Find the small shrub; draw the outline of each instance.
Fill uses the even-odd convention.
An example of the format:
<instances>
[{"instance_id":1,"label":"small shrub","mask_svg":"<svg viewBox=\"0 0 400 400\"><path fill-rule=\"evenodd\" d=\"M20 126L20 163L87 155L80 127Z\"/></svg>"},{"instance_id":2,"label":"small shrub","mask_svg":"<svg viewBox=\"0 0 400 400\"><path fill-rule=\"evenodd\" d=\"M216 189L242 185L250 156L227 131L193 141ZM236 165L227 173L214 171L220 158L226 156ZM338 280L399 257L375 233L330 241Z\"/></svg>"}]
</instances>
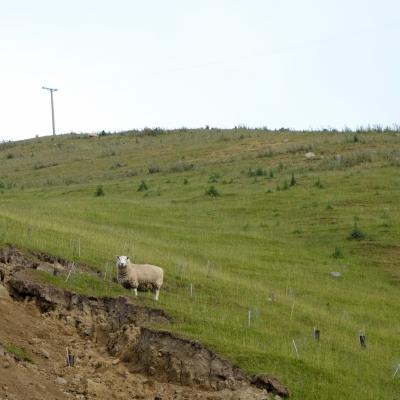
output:
<instances>
[{"instance_id":1,"label":"small shrub","mask_svg":"<svg viewBox=\"0 0 400 400\"><path fill-rule=\"evenodd\" d=\"M255 169L249 168L247 175L250 177L254 177L267 176L268 174L268 172L264 170L260 167L258 167Z\"/></svg>"},{"instance_id":2,"label":"small shrub","mask_svg":"<svg viewBox=\"0 0 400 400\"><path fill-rule=\"evenodd\" d=\"M126 177L133 177L138 175L138 172L134 170L130 171L127 171L125 174Z\"/></svg>"},{"instance_id":3,"label":"small shrub","mask_svg":"<svg viewBox=\"0 0 400 400\"><path fill-rule=\"evenodd\" d=\"M163 134L165 131L161 128L158 127L154 128L145 127L142 132L143 135L156 136Z\"/></svg>"},{"instance_id":4,"label":"small shrub","mask_svg":"<svg viewBox=\"0 0 400 400\"><path fill-rule=\"evenodd\" d=\"M211 197L216 197L220 196L220 194L218 190L212 185L213 186L211 186L206 190L205 194Z\"/></svg>"},{"instance_id":5,"label":"small shrub","mask_svg":"<svg viewBox=\"0 0 400 400\"><path fill-rule=\"evenodd\" d=\"M95 197L100 197L105 195L102 185L98 185L95 192Z\"/></svg>"},{"instance_id":6,"label":"small shrub","mask_svg":"<svg viewBox=\"0 0 400 400\"><path fill-rule=\"evenodd\" d=\"M171 166L169 169L170 172L183 172L191 170L194 168L194 164L193 163L189 163L181 162Z\"/></svg>"},{"instance_id":7,"label":"small shrub","mask_svg":"<svg viewBox=\"0 0 400 400\"><path fill-rule=\"evenodd\" d=\"M263 158L272 157L274 155L272 150L269 146L267 149L262 151L259 154L258 152L257 158Z\"/></svg>"},{"instance_id":8,"label":"small shrub","mask_svg":"<svg viewBox=\"0 0 400 400\"><path fill-rule=\"evenodd\" d=\"M278 171L282 171L285 167L283 163L281 162L279 162L277 169L278 167Z\"/></svg>"},{"instance_id":9,"label":"small shrub","mask_svg":"<svg viewBox=\"0 0 400 400\"><path fill-rule=\"evenodd\" d=\"M160 167L156 165L153 165L148 167L148 173L150 174L159 173L160 171Z\"/></svg>"},{"instance_id":10,"label":"small shrub","mask_svg":"<svg viewBox=\"0 0 400 400\"><path fill-rule=\"evenodd\" d=\"M114 163L111 167L111 169L116 169L121 168L127 165L123 164L125 163L119 162Z\"/></svg>"},{"instance_id":11,"label":"small shrub","mask_svg":"<svg viewBox=\"0 0 400 400\"><path fill-rule=\"evenodd\" d=\"M353 136L353 141L354 143L358 143L359 141L358 136L356 135Z\"/></svg>"},{"instance_id":12,"label":"small shrub","mask_svg":"<svg viewBox=\"0 0 400 400\"><path fill-rule=\"evenodd\" d=\"M269 175L269 176L271 179L274 178L274 173L272 169L271 168Z\"/></svg>"},{"instance_id":13,"label":"small shrub","mask_svg":"<svg viewBox=\"0 0 400 400\"><path fill-rule=\"evenodd\" d=\"M187 185L189 182L187 178L185 178L183 182L184 185Z\"/></svg>"},{"instance_id":14,"label":"small shrub","mask_svg":"<svg viewBox=\"0 0 400 400\"><path fill-rule=\"evenodd\" d=\"M283 189L284 190L288 190L289 188L289 184L287 180L285 180L283 186L282 190Z\"/></svg>"},{"instance_id":15,"label":"small shrub","mask_svg":"<svg viewBox=\"0 0 400 400\"><path fill-rule=\"evenodd\" d=\"M266 171L265 171L260 167L258 167L255 171L256 176L261 176L266 175Z\"/></svg>"},{"instance_id":16,"label":"small shrub","mask_svg":"<svg viewBox=\"0 0 400 400\"><path fill-rule=\"evenodd\" d=\"M138 187L137 191L140 192L147 191L148 189L148 187L144 180L142 180Z\"/></svg>"},{"instance_id":17,"label":"small shrub","mask_svg":"<svg viewBox=\"0 0 400 400\"><path fill-rule=\"evenodd\" d=\"M333 210L333 209L332 205L328 204L327 203L326 210Z\"/></svg>"},{"instance_id":18,"label":"small shrub","mask_svg":"<svg viewBox=\"0 0 400 400\"><path fill-rule=\"evenodd\" d=\"M342 156L340 163L342 167L347 168L353 167L364 163L368 163L373 161L372 153L368 152L356 151L358 152L354 152Z\"/></svg>"},{"instance_id":19,"label":"small shrub","mask_svg":"<svg viewBox=\"0 0 400 400\"><path fill-rule=\"evenodd\" d=\"M314 186L319 189L323 189L324 187L323 183L321 182L319 178L318 179L315 183Z\"/></svg>"},{"instance_id":20,"label":"small shrub","mask_svg":"<svg viewBox=\"0 0 400 400\"><path fill-rule=\"evenodd\" d=\"M0 181L0 189L4 189L6 186L6 184L4 182Z\"/></svg>"},{"instance_id":21,"label":"small shrub","mask_svg":"<svg viewBox=\"0 0 400 400\"><path fill-rule=\"evenodd\" d=\"M366 234L362 231L359 228L356 222L355 222L352 230L350 234L349 239L354 240L362 240L366 238Z\"/></svg>"},{"instance_id":22,"label":"small shrub","mask_svg":"<svg viewBox=\"0 0 400 400\"><path fill-rule=\"evenodd\" d=\"M220 175L217 173L210 175L208 181L210 183L217 183L219 178L220 178Z\"/></svg>"},{"instance_id":23,"label":"small shrub","mask_svg":"<svg viewBox=\"0 0 400 400\"><path fill-rule=\"evenodd\" d=\"M312 150L312 145L294 145L287 148L286 152L292 154L300 153L309 152Z\"/></svg>"},{"instance_id":24,"label":"small shrub","mask_svg":"<svg viewBox=\"0 0 400 400\"><path fill-rule=\"evenodd\" d=\"M110 157L116 155L116 153L114 149L109 149L102 151L102 152L100 156L101 157Z\"/></svg>"},{"instance_id":25,"label":"small shrub","mask_svg":"<svg viewBox=\"0 0 400 400\"><path fill-rule=\"evenodd\" d=\"M44 186L54 186L56 184L55 181L52 180L47 178L45 182L44 181Z\"/></svg>"},{"instance_id":26,"label":"small shrub","mask_svg":"<svg viewBox=\"0 0 400 400\"><path fill-rule=\"evenodd\" d=\"M6 159L13 159L15 157L13 153L9 153L6 155Z\"/></svg>"},{"instance_id":27,"label":"small shrub","mask_svg":"<svg viewBox=\"0 0 400 400\"><path fill-rule=\"evenodd\" d=\"M65 185L69 185L78 183L80 182L76 179L69 177L68 177L64 179L64 183Z\"/></svg>"},{"instance_id":28,"label":"small shrub","mask_svg":"<svg viewBox=\"0 0 400 400\"><path fill-rule=\"evenodd\" d=\"M338 247L335 247L334 254L333 252L332 257L336 259L340 259L344 257L343 254L342 250Z\"/></svg>"},{"instance_id":29,"label":"small shrub","mask_svg":"<svg viewBox=\"0 0 400 400\"><path fill-rule=\"evenodd\" d=\"M291 177L290 184L291 187L296 185L296 183L297 183L293 172Z\"/></svg>"}]
</instances>

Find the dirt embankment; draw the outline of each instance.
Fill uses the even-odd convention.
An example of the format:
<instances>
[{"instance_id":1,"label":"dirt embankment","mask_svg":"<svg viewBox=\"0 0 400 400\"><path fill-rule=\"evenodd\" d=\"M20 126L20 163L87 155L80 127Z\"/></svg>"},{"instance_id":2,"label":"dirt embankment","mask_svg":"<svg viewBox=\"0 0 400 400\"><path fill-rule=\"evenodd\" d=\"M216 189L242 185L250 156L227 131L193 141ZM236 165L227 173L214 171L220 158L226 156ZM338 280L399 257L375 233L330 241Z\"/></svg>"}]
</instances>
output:
<instances>
[{"instance_id":1,"label":"dirt embankment","mask_svg":"<svg viewBox=\"0 0 400 400\"><path fill-rule=\"evenodd\" d=\"M14 248L4 248L0 253L0 399L142 399L230 399L235 400L272 399L278 394L284 397L288 395L287 390L274 378L266 375L255 377L250 376L198 342L180 338L172 333L151 328L155 325L171 324L172 320L164 311L137 305L125 297L107 298L98 298L75 294L59 288L44 284L35 279L34 269L46 271L62 270L67 262L39 253L24 254ZM75 355L75 365L71 368L67 364L67 350ZM30 361L24 360L25 356L17 349L24 349ZM89 268L83 265L82 270L89 272Z\"/></svg>"}]
</instances>

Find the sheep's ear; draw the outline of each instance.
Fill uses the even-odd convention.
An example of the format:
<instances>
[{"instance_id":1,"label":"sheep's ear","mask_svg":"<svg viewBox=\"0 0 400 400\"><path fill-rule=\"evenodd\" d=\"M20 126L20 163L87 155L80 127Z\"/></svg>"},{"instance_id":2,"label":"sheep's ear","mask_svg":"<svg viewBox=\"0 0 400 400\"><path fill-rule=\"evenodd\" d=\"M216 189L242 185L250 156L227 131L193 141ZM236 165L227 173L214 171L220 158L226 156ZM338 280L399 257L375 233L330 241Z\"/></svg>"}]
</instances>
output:
<instances>
[{"instance_id":1,"label":"sheep's ear","mask_svg":"<svg viewBox=\"0 0 400 400\"><path fill-rule=\"evenodd\" d=\"M118 254L116 257L116 260L120 259L119 258Z\"/></svg>"},{"instance_id":2,"label":"sheep's ear","mask_svg":"<svg viewBox=\"0 0 400 400\"><path fill-rule=\"evenodd\" d=\"M130 261L130 257L128 255L127 260Z\"/></svg>"}]
</instances>

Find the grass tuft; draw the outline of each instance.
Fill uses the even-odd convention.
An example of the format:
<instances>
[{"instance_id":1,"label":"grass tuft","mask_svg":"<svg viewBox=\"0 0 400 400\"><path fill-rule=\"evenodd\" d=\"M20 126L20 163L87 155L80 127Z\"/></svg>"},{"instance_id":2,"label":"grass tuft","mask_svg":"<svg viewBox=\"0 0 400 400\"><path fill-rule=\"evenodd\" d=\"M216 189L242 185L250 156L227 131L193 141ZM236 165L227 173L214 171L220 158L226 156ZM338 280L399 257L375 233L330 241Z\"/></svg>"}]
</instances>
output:
<instances>
[{"instance_id":1,"label":"grass tuft","mask_svg":"<svg viewBox=\"0 0 400 400\"><path fill-rule=\"evenodd\" d=\"M19 360L22 361L26 361L32 363L33 361L31 357L27 351L23 348L10 343L9 344L5 344L4 347L8 353L12 354L14 356Z\"/></svg>"}]
</instances>

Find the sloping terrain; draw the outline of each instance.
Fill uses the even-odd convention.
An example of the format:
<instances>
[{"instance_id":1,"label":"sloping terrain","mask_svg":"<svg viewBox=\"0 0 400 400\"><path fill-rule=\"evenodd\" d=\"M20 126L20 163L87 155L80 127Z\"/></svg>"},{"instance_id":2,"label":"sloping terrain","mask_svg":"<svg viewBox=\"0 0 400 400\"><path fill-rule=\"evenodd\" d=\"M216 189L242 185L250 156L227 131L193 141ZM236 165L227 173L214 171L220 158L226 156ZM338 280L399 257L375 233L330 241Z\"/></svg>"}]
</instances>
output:
<instances>
[{"instance_id":1,"label":"sloping terrain","mask_svg":"<svg viewBox=\"0 0 400 400\"><path fill-rule=\"evenodd\" d=\"M26 399L29 392L29 399L64 399L68 398L93 399L155 399L227 399L269 399L267 391L250 386L251 378L242 371L198 343L180 338L170 333L145 326L171 324L171 319L162 310L152 309L132 304L127 298L96 298L75 294L40 282L35 275L37 269L54 270L56 264L46 262L31 255L27 257L16 249L4 248L0 256L0 299L2 323L0 329L0 396L9 399ZM67 352L75 355L75 363L73 367L67 365Z\"/></svg>"},{"instance_id":2,"label":"sloping terrain","mask_svg":"<svg viewBox=\"0 0 400 400\"><path fill-rule=\"evenodd\" d=\"M69 271L72 263L94 267L96 273L72 273L69 280L38 270L36 278L42 283L84 296L98 298L128 296L134 305L155 308L150 293L142 293L136 298L115 283L115 256L125 254L136 261L162 266L165 271L165 281L157 307L173 318L174 323L148 328L162 330L190 341L197 340L252 375L268 371L290 387L293 399L394 399L399 394L400 374L395 375L400 359L398 336L400 329L399 277L400 231L400 134L398 130L296 132L243 129L229 130L212 129L165 131L158 129L95 137L73 134L0 144L0 244L12 243L27 254L51 254ZM367 347L360 346L360 332L366 336ZM320 330L320 341L315 339L315 330Z\"/></svg>"}]
</instances>

